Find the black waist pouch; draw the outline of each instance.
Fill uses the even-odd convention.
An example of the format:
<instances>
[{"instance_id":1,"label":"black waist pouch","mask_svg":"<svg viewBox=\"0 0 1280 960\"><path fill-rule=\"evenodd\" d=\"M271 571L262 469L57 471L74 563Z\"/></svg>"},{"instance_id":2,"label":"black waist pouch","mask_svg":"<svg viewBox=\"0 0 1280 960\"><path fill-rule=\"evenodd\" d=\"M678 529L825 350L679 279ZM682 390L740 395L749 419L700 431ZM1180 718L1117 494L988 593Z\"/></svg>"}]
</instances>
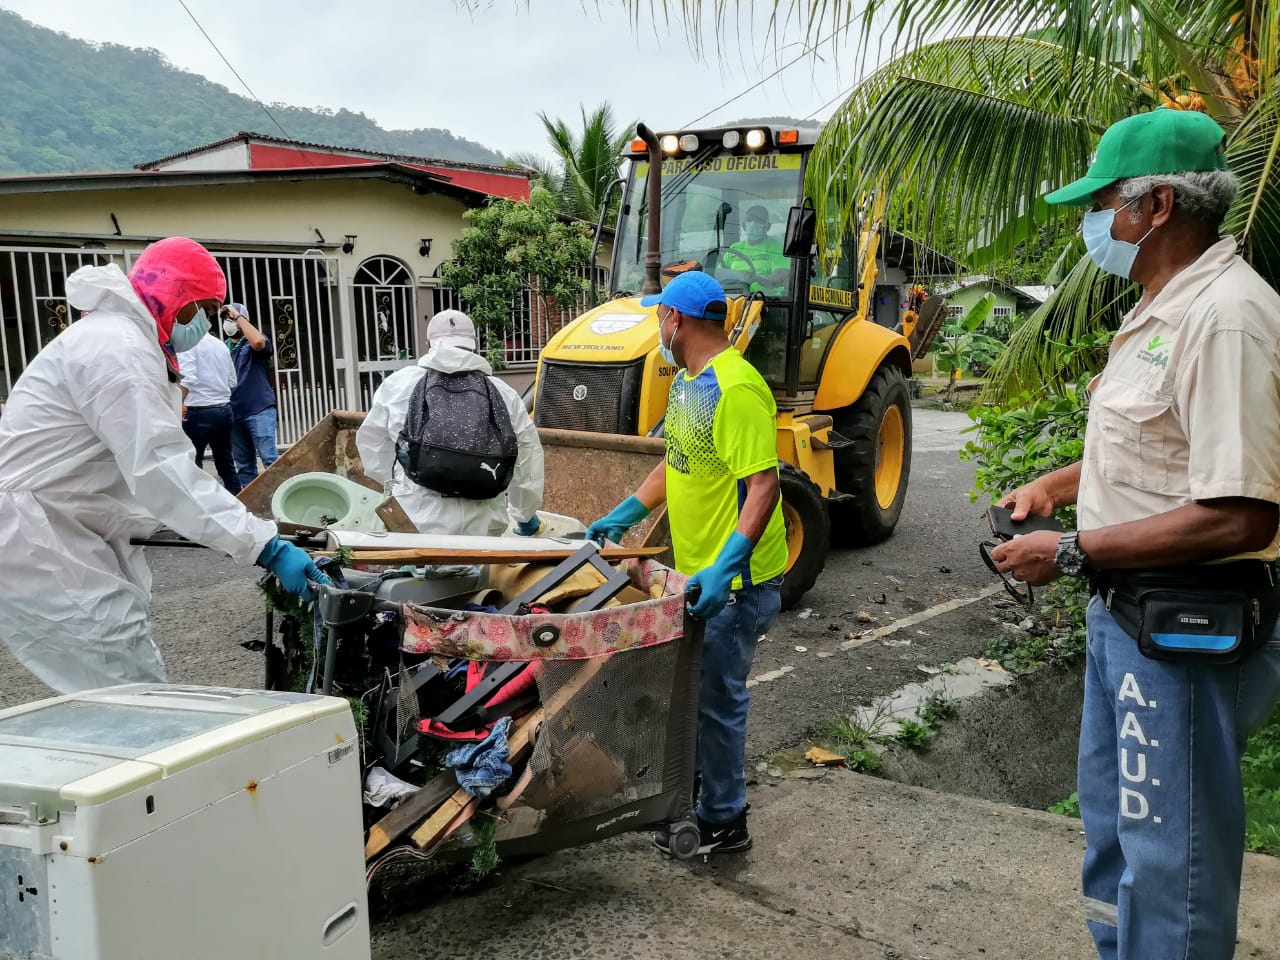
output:
<instances>
[{"instance_id":1,"label":"black waist pouch","mask_svg":"<svg viewBox=\"0 0 1280 960\"><path fill-rule=\"evenodd\" d=\"M1253 561L1203 567L1141 572L1114 571L1098 586L1111 615L1137 642L1140 653L1155 660L1210 664L1231 664L1244 658L1269 636L1277 607L1277 593L1265 564Z\"/></svg>"}]
</instances>

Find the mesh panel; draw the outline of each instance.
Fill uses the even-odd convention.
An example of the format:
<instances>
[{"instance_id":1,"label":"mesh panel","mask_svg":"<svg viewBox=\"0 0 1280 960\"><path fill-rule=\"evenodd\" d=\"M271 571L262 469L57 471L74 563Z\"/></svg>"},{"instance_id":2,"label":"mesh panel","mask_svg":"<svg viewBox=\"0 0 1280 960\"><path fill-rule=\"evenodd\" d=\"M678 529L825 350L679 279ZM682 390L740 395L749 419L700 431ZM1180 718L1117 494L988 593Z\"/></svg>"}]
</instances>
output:
<instances>
[{"instance_id":1,"label":"mesh panel","mask_svg":"<svg viewBox=\"0 0 1280 960\"><path fill-rule=\"evenodd\" d=\"M520 803L543 810L550 823L565 823L602 813L626 803L658 796L663 790L667 763L679 763L682 758L666 756L672 684L680 644L670 643L613 656L556 717L542 727L530 763L536 776ZM581 669L581 663L547 662L537 681L544 704Z\"/></svg>"},{"instance_id":2,"label":"mesh panel","mask_svg":"<svg viewBox=\"0 0 1280 960\"><path fill-rule=\"evenodd\" d=\"M415 730L418 722L421 718L418 699L410 674L402 661L398 677L396 707L396 741L400 742Z\"/></svg>"},{"instance_id":3,"label":"mesh panel","mask_svg":"<svg viewBox=\"0 0 1280 960\"><path fill-rule=\"evenodd\" d=\"M548 428L609 433L621 432L620 412L624 401L624 383L628 369L594 364L560 364L545 362L543 366L536 407L537 426Z\"/></svg>"}]
</instances>

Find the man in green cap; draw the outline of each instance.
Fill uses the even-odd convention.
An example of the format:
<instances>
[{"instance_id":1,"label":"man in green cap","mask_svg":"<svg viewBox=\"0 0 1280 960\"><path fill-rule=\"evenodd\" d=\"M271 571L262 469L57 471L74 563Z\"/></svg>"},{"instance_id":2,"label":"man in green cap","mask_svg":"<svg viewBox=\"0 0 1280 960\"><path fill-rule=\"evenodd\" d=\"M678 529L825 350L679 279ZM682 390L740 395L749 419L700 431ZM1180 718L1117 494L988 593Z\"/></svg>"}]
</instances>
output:
<instances>
[{"instance_id":1,"label":"man in green cap","mask_svg":"<svg viewBox=\"0 0 1280 960\"><path fill-rule=\"evenodd\" d=\"M1103 960L1228 960L1234 954L1245 823L1239 752L1249 732L1267 718L1280 692L1280 645L1268 616L1280 505L1280 297L1236 252L1236 241L1218 232L1238 188L1225 160L1223 130L1205 114L1162 109L1120 120L1105 132L1086 176L1047 196L1047 202L1088 207L1082 228L1089 255L1100 268L1140 284L1142 295L1117 332L1105 368L1093 381L1082 461L1039 478L1005 497L1015 520L1076 504L1079 530L1062 534L1036 531L992 550L998 569L1038 585L1063 576L1088 576L1095 591L1087 611L1086 673L1078 772L1080 808L1088 843L1082 871L1086 919Z\"/></svg>"}]
</instances>

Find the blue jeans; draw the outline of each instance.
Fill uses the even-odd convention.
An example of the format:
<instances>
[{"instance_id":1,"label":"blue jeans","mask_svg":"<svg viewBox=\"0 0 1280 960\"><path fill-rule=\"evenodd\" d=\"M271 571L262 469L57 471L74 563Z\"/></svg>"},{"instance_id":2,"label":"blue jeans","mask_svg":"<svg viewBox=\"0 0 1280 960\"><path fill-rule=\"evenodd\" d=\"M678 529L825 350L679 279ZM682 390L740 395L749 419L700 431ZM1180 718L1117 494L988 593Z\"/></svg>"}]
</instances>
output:
<instances>
[{"instance_id":1,"label":"blue jeans","mask_svg":"<svg viewBox=\"0 0 1280 960\"><path fill-rule=\"evenodd\" d=\"M237 474L242 488L254 480L258 476L257 459L261 458L264 469L272 465L278 458L276 442L276 407L270 407L265 410L246 418L236 420L232 432L232 450Z\"/></svg>"},{"instance_id":2,"label":"blue jeans","mask_svg":"<svg viewBox=\"0 0 1280 960\"><path fill-rule=\"evenodd\" d=\"M759 636L771 628L780 610L780 589L782 577L732 593L729 604L706 623L700 688L698 754L701 788L698 816L712 823L726 823L739 815L746 806L745 760L748 704L747 681Z\"/></svg>"},{"instance_id":3,"label":"blue jeans","mask_svg":"<svg viewBox=\"0 0 1280 960\"><path fill-rule=\"evenodd\" d=\"M188 407L182 425L195 450L195 463L203 468L205 450L211 449L217 473L226 488L233 494L238 493L241 487L233 460L231 441L233 419L230 404L213 406Z\"/></svg>"},{"instance_id":4,"label":"blue jeans","mask_svg":"<svg viewBox=\"0 0 1280 960\"><path fill-rule=\"evenodd\" d=\"M1240 758L1246 736L1266 719L1280 691L1280 643L1274 638L1239 665L1209 666L1148 660L1095 595L1088 608L1085 692L1079 752L1078 791L1087 845L1081 872L1086 918L1102 960L1229 960L1234 955L1245 824Z\"/></svg>"}]
</instances>

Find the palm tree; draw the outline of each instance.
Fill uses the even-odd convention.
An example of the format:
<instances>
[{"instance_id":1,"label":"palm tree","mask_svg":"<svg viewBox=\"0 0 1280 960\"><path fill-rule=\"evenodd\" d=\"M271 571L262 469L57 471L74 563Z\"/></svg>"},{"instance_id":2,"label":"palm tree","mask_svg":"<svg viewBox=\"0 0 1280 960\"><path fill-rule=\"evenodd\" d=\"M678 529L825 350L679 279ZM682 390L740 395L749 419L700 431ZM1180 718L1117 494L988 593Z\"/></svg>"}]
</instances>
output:
<instances>
[{"instance_id":1,"label":"palm tree","mask_svg":"<svg viewBox=\"0 0 1280 960\"><path fill-rule=\"evenodd\" d=\"M545 113L539 113L555 158L550 161L533 154L519 154L514 161L535 171L538 181L558 198L561 213L594 222L599 218L609 186L619 175L620 158L631 138L634 125L619 130L615 125L610 104L604 103L588 114L584 106L581 111L581 132L574 132L562 118L553 120Z\"/></svg>"},{"instance_id":2,"label":"palm tree","mask_svg":"<svg viewBox=\"0 0 1280 960\"><path fill-rule=\"evenodd\" d=\"M808 169L808 192L818 208L818 223L839 237L871 191L889 192L902 229L930 242L949 235L975 238L970 250L948 250L976 268L1076 213L1047 207L1039 198L1083 173L1097 138L1114 120L1158 106L1203 110L1227 129L1229 163L1241 181L1240 196L1227 221L1245 256L1274 286L1280 284L1280 4L1273 0L824 0L757 0L773 10L771 23L803 22L815 51L831 36L852 36L863 56L889 21L896 32L895 55L855 86L823 130ZM1134 296L1130 283L1100 274L1077 244L1070 246L1056 293L1018 332L991 376L997 396L1008 396L1025 387L1072 380L1102 357L1063 347L1078 335L1116 324ZM682 19L696 44L705 4L680 0L661 7ZM716 33L729 35L728 4L713 8ZM656 8L650 0L624 0L634 16Z\"/></svg>"}]
</instances>

